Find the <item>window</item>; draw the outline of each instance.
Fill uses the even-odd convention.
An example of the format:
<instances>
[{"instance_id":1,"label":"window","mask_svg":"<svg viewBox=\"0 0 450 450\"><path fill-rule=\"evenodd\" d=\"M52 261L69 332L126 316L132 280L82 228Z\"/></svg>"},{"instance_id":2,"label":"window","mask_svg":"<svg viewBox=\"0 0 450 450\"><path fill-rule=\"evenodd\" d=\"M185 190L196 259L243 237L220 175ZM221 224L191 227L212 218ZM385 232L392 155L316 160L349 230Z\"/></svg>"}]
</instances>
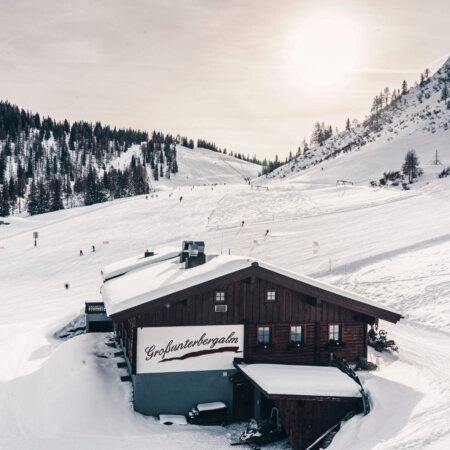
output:
<instances>
[{"instance_id":1,"label":"window","mask_svg":"<svg viewBox=\"0 0 450 450\"><path fill-rule=\"evenodd\" d=\"M338 341L340 340L340 325L338 324L330 324L329 327L329 340L333 340Z\"/></svg>"},{"instance_id":2,"label":"window","mask_svg":"<svg viewBox=\"0 0 450 450\"><path fill-rule=\"evenodd\" d=\"M296 344L301 344L303 341L303 333L302 326L291 326L290 331L290 342Z\"/></svg>"},{"instance_id":3,"label":"window","mask_svg":"<svg viewBox=\"0 0 450 450\"><path fill-rule=\"evenodd\" d=\"M217 302L221 302L221 303L225 302L225 292L223 291L216 291L215 296L215 301Z\"/></svg>"},{"instance_id":4,"label":"window","mask_svg":"<svg viewBox=\"0 0 450 450\"><path fill-rule=\"evenodd\" d=\"M269 327L258 327L258 344L263 345L267 345L271 343L271 328Z\"/></svg>"},{"instance_id":5,"label":"window","mask_svg":"<svg viewBox=\"0 0 450 450\"><path fill-rule=\"evenodd\" d=\"M276 299L276 290L272 289L266 291L266 300L269 301L275 301Z\"/></svg>"}]
</instances>

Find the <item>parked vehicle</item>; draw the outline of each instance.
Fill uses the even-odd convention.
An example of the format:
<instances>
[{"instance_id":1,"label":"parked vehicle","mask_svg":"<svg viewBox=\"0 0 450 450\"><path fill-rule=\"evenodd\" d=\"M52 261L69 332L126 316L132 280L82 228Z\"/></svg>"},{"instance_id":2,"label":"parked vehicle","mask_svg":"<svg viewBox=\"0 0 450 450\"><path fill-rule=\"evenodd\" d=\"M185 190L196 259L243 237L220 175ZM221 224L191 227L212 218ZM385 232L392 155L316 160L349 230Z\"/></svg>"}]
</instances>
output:
<instances>
[{"instance_id":1,"label":"parked vehicle","mask_svg":"<svg viewBox=\"0 0 450 450\"><path fill-rule=\"evenodd\" d=\"M248 424L246 429L240 437L238 444L253 444L260 445L270 443L284 438L286 435L279 417L278 409L275 406L271 411L270 419L261 420L251 419Z\"/></svg>"},{"instance_id":2,"label":"parked vehicle","mask_svg":"<svg viewBox=\"0 0 450 450\"><path fill-rule=\"evenodd\" d=\"M385 349L389 349L394 351L398 351L398 347L395 341L387 339L387 332L384 330L378 330L378 334L372 327L368 335L368 345L374 347L376 351L382 352Z\"/></svg>"}]
</instances>

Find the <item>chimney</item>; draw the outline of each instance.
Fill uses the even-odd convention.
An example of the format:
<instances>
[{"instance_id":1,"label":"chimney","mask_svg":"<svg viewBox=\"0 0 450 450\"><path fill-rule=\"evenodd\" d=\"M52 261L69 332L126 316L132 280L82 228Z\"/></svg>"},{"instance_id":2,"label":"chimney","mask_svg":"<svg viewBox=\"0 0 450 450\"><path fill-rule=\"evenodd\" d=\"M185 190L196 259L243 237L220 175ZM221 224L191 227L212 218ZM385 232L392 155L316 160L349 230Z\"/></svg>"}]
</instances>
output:
<instances>
[{"instance_id":1,"label":"chimney","mask_svg":"<svg viewBox=\"0 0 450 450\"><path fill-rule=\"evenodd\" d=\"M180 255L180 263L181 263L185 262L189 255L189 245L193 243L193 241L183 241L182 244L182 249Z\"/></svg>"},{"instance_id":2,"label":"chimney","mask_svg":"<svg viewBox=\"0 0 450 450\"><path fill-rule=\"evenodd\" d=\"M187 269L195 267L204 264L206 260L205 255L205 245L203 241L183 241L183 249L180 256L180 261L185 263L185 268ZM185 246L187 246L187 250L184 250Z\"/></svg>"},{"instance_id":3,"label":"chimney","mask_svg":"<svg viewBox=\"0 0 450 450\"><path fill-rule=\"evenodd\" d=\"M152 251L150 251L147 249L144 254L145 259L146 258L152 256L154 256L154 252Z\"/></svg>"}]
</instances>

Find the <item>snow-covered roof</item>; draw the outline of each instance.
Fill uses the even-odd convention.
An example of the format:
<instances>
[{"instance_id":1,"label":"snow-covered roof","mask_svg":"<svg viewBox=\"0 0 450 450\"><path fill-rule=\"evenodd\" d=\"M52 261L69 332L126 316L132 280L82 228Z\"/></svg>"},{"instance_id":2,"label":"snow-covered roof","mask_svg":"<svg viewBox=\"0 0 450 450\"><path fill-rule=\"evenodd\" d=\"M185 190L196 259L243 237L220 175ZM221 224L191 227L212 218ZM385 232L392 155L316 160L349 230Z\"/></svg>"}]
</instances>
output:
<instances>
[{"instance_id":1,"label":"snow-covered roof","mask_svg":"<svg viewBox=\"0 0 450 450\"><path fill-rule=\"evenodd\" d=\"M197 407L198 411L200 411L200 412L213 410L226 408L226 404L222 402L218 401L219 402L202 403L198 404Z\"/></svg>"},{"instance_id":2,"label":"snow-covered roof","mask_svg":"<svg viewBox=\"0 0 450 450\"><path fill-rule=\"evenodd\" d=\"M121 277L111 279L104 283L101 289L102 295L108 315L114 314L188 288L196 285L249 267L252 260L236 256L222 255L207 255L205 264L185 270L185 263L179 263L179 259L169 259L134 270Z\"/></svg>"},{"instance_id":3,"label":"snow-covered roof","mask_svg":"<svg viewBox=\"0 0 450 450\"><path fill-rule=\"evenodd\" d=\"M101 269L101 273L104 281L124 274L138 268L175 257L180 253L180 250L173 247L165 247L154 252L154 255L146 257L143 251L140 255L122 260L108 265Z\"/></svg>"},{"instance_id":4,"label":"snow-covered roof","mask_svg":"<svg viewBox=\"0 0 450 450\"><path fill-rule=\"evenodd\" d=\"M309 277L295 273L259 260L240 256L211 254L206 256L206 263L185 270L185 263L180 263L178 258L174 258L172 253L165 253L156 251L154 257L145 258L149 263L138 265L135 259L130 259L108 266L102 270L103 276L108 273L107 279L100 290L109 316L160 298L241 270L250 267L254 262L260 267L306 284L367 305L397 314L383 305L359 295ZM118 273L125 267L129 268L126 274L120 277L109 279L112 273ZM169 255L173 256L169 260Z\"/></svg>"},{"instance_id":5,"label":"snow-covered roof","mask_svg":"<svg viewBox=\"0 0 450 450\"><path fill-rule=\"evenodd\" d=\"M240 363L237 367L265 392L270 395L305 396L336 397L361 397L360 386L351 378L335 367L321 366L310 366L275 364L248 364Z\"/></svg>"}]
</instances>

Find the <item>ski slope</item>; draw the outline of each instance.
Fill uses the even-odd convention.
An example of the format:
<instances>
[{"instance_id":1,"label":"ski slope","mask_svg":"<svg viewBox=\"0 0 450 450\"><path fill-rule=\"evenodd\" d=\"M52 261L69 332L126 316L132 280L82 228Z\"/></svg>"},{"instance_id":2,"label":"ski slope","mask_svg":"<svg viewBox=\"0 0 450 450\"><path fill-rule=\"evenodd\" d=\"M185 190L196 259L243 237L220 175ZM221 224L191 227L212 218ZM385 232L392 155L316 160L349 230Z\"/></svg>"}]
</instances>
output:
<instances>
[{"instance_id":1,"label":"ski slope","mask_svg":"<svg viewBox=\"0 0 450 450\"><path fill-rule=\"evenodd\" d=\"M321 184L297 177L270 182L269 191L254 190L242 181L214 186L167 186L154 197L142 196L31 217L10 217L8 226L0 225L0 353L3 359L0 374L0 449L51 449L144 448L223 449L235 440L242 427L237 424L230 427L163 426L152 418L142 416L132 411L130 384L120 382L120 373L105 334L82 335L63 342L53 335L83 312L85 301L100 300L101 267L145 250L172 245L178 247L183 239L205 240L207 252L221 252L249 256L350 289L402 313L406 318L396 325L382 324L401 347L399 354L369 354L381 370L363 375L365 387L370 393L373 409L369 416L352 418L339 433L329 449L442 449L450 447L450 307L450 178L440 179L428 172L428 181L408 191L357 186L335 187L331 166L337 159L328 162ZM33 244L32 231L40 232L37 248ZM290 448L286 441L270 448ZM367 160L361 160L360 170L364 170ZM90 251L92 244L98 249L94 254Z\"/></svg>"},{"instance_id":2,"label":"ski slope","mask_svg":"<svg viewBox=\"0 0 450 450\"><path fill-rule=\"evenodd\" d=\"M263 169L260 165L239 159L229 155L197 147L192 149L177 144L176 149L178 169L178 174L171 174L171 178L161 177L157 180L154 180L149 167L148 172L149 180L153 188L157 190L185 186L194 186L210 184L234 184L247 183L248 179L256 178ZM122 169L128 167L133 156L142 158L140 146L134 144L128 151L121 154L121 156L111 161L111 166Z\"/></svg>"}]
</instances>

